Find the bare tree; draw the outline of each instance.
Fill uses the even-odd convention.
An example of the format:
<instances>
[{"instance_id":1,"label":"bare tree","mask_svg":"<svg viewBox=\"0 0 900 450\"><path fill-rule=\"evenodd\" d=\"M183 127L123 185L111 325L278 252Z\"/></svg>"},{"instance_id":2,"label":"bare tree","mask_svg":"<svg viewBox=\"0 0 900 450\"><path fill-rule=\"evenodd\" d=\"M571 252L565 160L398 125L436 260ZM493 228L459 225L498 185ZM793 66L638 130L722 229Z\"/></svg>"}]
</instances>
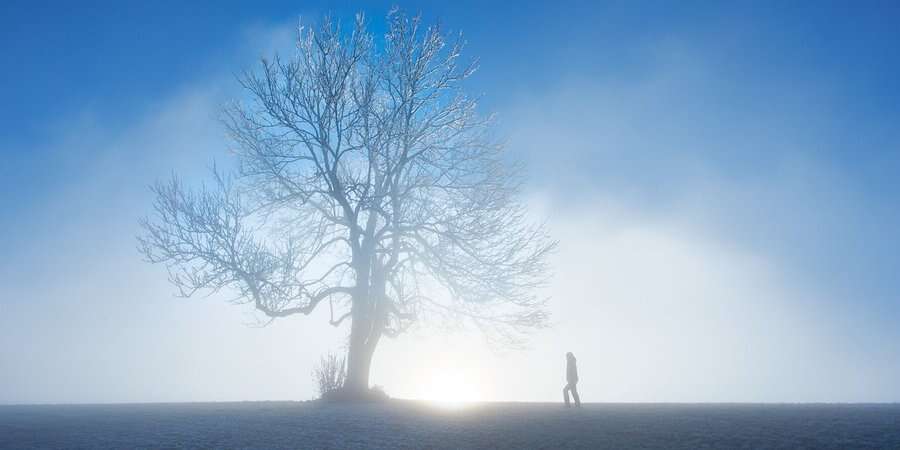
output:
<instances>
[{"instance_id":1,"label":"bare tree","mask_svg":"<svg viewBox=\"0 0 900 450\"><path fill-rule=\"evenodd\" d=\"M351 32L343 33L340 24L327 19L314 30L301 27L294 58L263 60L261 69L238 78L250 100L225 107L223 120L236 145L237 169L229 176L214 169L215 184L190 191L177 179L155 185L155 214L142 222L141 250L150 262L167 264L171 280L182 295L228 288L237 292L237 302L250 303L269 318L308 313L327 302L334 327L350 321L347 389L367 389L372 354L382 336L395 337L420 320L436 319L444 325L472 324L503 343L515 343L529 329L546 325L545 299L537 296L534 289L546 282L546 257L555 245L541 224L531 224L518 197L521 178L517 165L507 162L502 146L491 136L492 120L476 115L476 101L463 93L462 83L477 66L461 62L462 37L449 38L438 26L423 27L420 19L392 10L382 47L376 46L360 14Z\"/></svg>"}]
</instances>

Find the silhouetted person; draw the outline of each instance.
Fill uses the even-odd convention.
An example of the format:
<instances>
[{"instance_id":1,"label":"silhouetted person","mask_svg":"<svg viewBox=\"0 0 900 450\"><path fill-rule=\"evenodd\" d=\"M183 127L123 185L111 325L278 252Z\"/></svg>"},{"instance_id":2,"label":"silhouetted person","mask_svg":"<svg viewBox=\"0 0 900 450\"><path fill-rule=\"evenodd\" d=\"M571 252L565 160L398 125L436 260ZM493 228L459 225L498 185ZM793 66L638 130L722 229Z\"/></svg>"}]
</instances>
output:
<instances>
[{"instance_id":1,"label":"silhouetted person","mask_svg":"<svg viewBox=\"0 0 900 450\"><path fill-rule=\"evenodd\" d=\"M570 407L569 392L571 391L576 407L580 407L581 405L579 395L577 389L578 376L577 371L576 359L572 353L568 352L566 356L567 361L566 368L567 385L563 389L564 398L566 407Z\"/></svg>"}]
</instances>

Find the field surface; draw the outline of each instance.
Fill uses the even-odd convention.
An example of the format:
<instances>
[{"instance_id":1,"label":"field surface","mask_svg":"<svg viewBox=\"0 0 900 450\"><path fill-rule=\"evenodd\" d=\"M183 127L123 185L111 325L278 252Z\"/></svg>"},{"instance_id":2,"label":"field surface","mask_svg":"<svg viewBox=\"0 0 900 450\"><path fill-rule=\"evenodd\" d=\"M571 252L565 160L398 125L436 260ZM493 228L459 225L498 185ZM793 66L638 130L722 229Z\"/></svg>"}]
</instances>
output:
<instances>
[{"instance_id":1,"label":"field surface","mask_svg":"<svg viewBox=\"0 0 900 450\"><path fill-rule=\"evenodd\" d=\"M313 402L278 402L24 406L0 406L0 448L436 448L719 448L726 449L755 448L857 448L900 449L900 405L821 405L701 404L587 404L583 409L566 409L558 404L522 403L489 403L453 408L442 408L412 401L394 401L384 404L321 404Z\"/></svg>"}]
</instances>

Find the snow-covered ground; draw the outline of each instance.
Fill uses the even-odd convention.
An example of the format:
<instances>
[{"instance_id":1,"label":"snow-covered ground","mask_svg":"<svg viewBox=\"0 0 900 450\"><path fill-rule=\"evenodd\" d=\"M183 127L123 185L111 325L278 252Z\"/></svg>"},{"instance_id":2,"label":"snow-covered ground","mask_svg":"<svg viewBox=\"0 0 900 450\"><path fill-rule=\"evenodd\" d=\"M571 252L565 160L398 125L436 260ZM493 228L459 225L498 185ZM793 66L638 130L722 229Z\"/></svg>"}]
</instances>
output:
<instances>
[{"instance_id":1,"label":"snow-covered ground","mask_svg":"<svg viewBox=\"0 0 900 450\"><path fill-rule=\"evenodd\" d=\"M581 409L566 409L560 404L517 403L490 403L460 407L440 407L412 401L394 401L384 404L321 404L313 402L272 402L34 406L0 406L0 447L5 448L422 448L765 448L900 448L900 405L618 404L587 404Z\"/></svg>"}]
</instances>

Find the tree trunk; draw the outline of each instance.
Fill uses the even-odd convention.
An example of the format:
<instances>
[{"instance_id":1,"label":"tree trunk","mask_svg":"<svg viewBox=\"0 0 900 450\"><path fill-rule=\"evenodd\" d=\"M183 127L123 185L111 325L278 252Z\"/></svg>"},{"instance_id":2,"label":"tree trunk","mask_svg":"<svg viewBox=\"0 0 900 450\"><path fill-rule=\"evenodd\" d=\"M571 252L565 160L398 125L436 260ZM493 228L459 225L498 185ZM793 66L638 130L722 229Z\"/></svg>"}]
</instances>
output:
<instances>
[{"instance_id":1,"label":"tree trunk","mask_svg":"<svg viewBox=\"0 0 900 450\"><path fill-rule=\"evenodd\" d=\"M351 308L351 317L352 321L348 357L347 377L344 386L345 390L362 393L367 392L372 359L379 340L385 325L383 306L384 302L379 301L384 295L384 279L382 273L376 268L373 281L370 277L369 267L357 267L357 291L354 296Z\"/></svg>"},{"instance_id":2,"label":"tree trunk","mask_svg":"<svg viewBox=\"0 0 900 450\"><path fill-rule=\"evenodd\" d=\"M365 325L366 320L357 320L354 316L351 330L350 343L348 354L348 361L347 376L344 387L349 390L359 392L364 392L368 390L368 384L372 359L375 347L367 344L369 331L369 327Z\"/></svg>"}]
</instances>

